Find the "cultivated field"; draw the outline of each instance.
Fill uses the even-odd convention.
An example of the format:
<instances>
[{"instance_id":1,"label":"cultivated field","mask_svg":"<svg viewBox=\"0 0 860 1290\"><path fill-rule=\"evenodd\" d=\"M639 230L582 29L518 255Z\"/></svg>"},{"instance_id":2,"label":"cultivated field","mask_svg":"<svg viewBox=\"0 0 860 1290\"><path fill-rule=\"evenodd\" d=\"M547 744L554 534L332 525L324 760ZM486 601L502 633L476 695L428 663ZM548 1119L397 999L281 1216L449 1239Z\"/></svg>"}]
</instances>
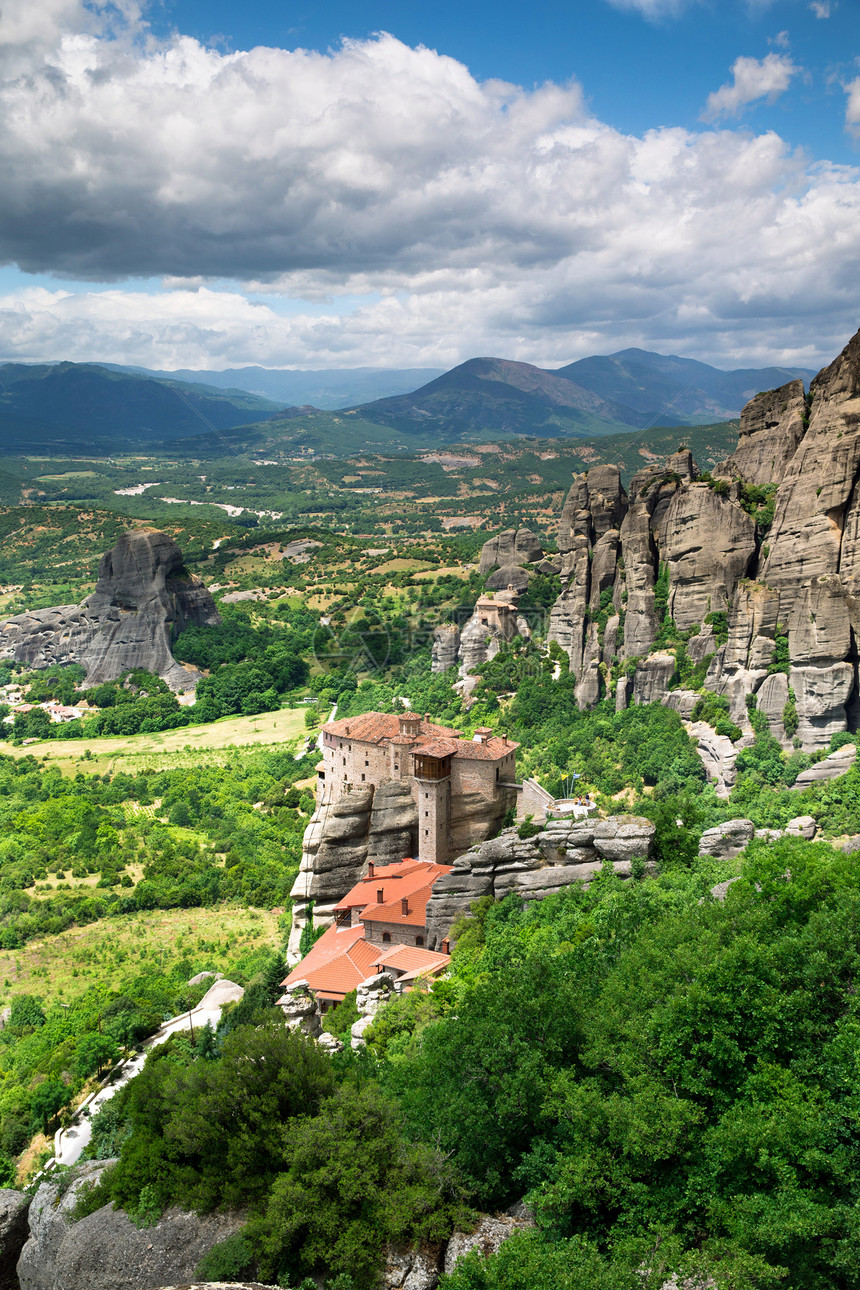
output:
<instances>
[{"instance_id":1,"label":"cultivated field","mask_svg":"<svg viewBox=\"0 0 860 1290\"><path fill-rule=\"evenodd\" d=\"M94 986L107 993L132 976L137 965L141 973L154 970L167 973L181 963L189 978L206 969L231 977L252 975L261 953L281 946L285 935L278 928L280 911L219 907L143 912L109 918L33 942L20 949L0 951L0 1006L6 1005L13 994L31 993L42 999L44 1007L56 1002L71 1004Z\"/></svg>"},{"instance_id":2,"label":"cultivated field","mask_svg":"<svg viewBox=\"0 0 860 1290\"><path fill-rule=\"evenodd\" d=\"M158 733L88 739L38 741L17 748L10 745L3 749L16 756L33 755L49 765L57 766L63 774L76 774L85 762L87 771L135 773L145 768L158 769L198 764L202 761L223 762L234 751L258 746L294 747L297 752L305 744L305 707L248 716L225 718L215 722Z\"/></svg>"}]
</instances>

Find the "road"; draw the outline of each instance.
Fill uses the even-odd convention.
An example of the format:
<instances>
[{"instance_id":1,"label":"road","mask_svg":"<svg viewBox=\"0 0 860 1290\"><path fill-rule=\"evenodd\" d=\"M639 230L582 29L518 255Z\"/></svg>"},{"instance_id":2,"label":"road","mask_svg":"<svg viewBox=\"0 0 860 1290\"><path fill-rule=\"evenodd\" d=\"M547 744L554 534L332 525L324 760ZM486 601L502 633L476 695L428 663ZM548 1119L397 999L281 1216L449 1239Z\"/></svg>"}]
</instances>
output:
<instances>
[{"instance_id":1,"label":"road","mask_svg":"<svg viewBox=\"0 0 860 1290\"><path fill-rule=\"evenodd\" d=\"M231 982L222 980L215 983L193 1011L170 1019L146 1043L144 1050L122 1064L119 1075L112 1083L101 1089L80 1107L71 1125L55 1134L55 1160L48 1164L69 1165L75 1164L90 1141L92 1130L92 1117L123 1087L142 1070L148 1052L177 1032L191 1029L200 1030L208 1023L216 1028L224 1003L242 998L245 990Z\"/></svg>"}]
</instances>

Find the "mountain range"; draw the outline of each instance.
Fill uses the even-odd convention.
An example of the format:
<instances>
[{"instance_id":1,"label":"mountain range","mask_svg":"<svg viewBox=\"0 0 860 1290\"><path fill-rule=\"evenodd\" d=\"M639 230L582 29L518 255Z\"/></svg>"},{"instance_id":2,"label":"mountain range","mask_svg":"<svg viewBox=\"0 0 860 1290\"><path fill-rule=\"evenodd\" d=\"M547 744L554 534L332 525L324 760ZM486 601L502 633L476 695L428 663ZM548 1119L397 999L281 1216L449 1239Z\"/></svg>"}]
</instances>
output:
<instances>
[{"instance_id":1,"label":"mountain range","mask_svg":"<svg viewBox=\"0 0 860 1290\"><path fill-rule=\"evenodd\" d=\"M701 362L629 348L613 355L585 358L555 371L500 358L475 358L439 375L435 369L346 369L329 372L291 372L259 368L166 372L96 363L0 364L0 450L9 453L37 450L116 450L194 440L203 446L227 431L233 444L242 439L241 427L256 427L252 438L301 444L304 434L317 451L343 451L344 416L352 417L354 430L374 443L377 429L395 446L472 441L500 436L579 437L623 433L656 425L708 424L736 417L751 395L798 378L808 381L814 373L805 369L764 368L723 371ZM340 406L341 417L332 416L331 402L347 391L387 395ZM412 390L409 384L430 374L432 379ZM303 402L315 389L317 404Z\"/></svg>"}]
</instances>

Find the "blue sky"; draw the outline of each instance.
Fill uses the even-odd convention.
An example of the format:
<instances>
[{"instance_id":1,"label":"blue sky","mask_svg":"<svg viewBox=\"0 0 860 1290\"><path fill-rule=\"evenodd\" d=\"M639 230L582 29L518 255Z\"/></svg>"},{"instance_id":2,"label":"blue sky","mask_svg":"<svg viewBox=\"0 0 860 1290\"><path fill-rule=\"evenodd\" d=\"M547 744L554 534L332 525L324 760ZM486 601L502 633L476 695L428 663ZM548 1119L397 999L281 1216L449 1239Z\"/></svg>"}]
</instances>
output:
<instances>
[{"instance_id":1,"label":"blue sky","mask_svg":"<svg viewBox=\"0 0 860 1290\"><path fill-rule=\"evenodd\" d=\"M828 361L860 324L860 0L727 0L596 0L575 4L452 3L300 4L182 0L139 7L136 0L84 5L80 0L7 0L0 40L0 166L7 182L0 217L0 354L8 358L106 360L164 367L290 366L309 367L450 365L476 354L496 354L551 366L633 344L731 366Z\"/></svg>"},{"instance_id":2,"label":"blue sky","mask_svg":"<svg viewBox=\"0 0 860 1290\"><path fill-rule=\"evenodd\" d=\"M501 78L529 87L547 80L579 79L596 116L621 130L639 133L656 126L678 125L696 129L708 93L730 79L730 67L740 55L763 60L770 52L787 53L806 72L773 104L764 100L751 104L741 117L753 129L773 128L820 157L854 164L860 161L857 143L844 129L845 105L840 83L856 76L860 42L860 0L845 0L820 7L829 17L817 17L813 6L803 0L764 3L654 4L655 17L646 17L641 6L617 7L606 0L566 3L536 0L527 6L507 0L497 3L391 0L387 3L235 4L233 0L175 0L152 9L153 26L163 34L175 29L228 49L248 48L256 44L300 45L324 51L346 38L364 39L383 29L410 45L423 44L463 61L478 79Z\"/></svg>"}]
</instances>

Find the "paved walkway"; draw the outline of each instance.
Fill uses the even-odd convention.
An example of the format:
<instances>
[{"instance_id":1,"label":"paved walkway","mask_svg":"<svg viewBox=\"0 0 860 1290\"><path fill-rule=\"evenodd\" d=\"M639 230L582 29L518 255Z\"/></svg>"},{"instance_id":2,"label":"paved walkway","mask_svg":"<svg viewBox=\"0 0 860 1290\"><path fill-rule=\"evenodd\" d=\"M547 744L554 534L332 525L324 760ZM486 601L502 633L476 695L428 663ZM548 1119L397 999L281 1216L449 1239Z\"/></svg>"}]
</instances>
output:
<instances>
[{"instance_id":1,"label":"paved walkway","mask_svg":"<svg viewBox=\"0 0 860 1290\"><path fill-rule=\"evenodd\" d=\"M228 1002L242 998L245 989L223 978L215 983L193 1011L170 1019L146 1042L144 1050L122 1064L117 1077L108 1085L100 1089L79 1107L72 1122L67 1128L59 1130L55 1136L53 1164L70 1165L75 1164L90 1141L92 1131L92 1117L122 1088L142 1070L148 1051L179 1031L188 1030L193 1026L198 1031L208 1023L215 1029L220 1019L223 1006Z\"/></svg>"}]
</instances>

